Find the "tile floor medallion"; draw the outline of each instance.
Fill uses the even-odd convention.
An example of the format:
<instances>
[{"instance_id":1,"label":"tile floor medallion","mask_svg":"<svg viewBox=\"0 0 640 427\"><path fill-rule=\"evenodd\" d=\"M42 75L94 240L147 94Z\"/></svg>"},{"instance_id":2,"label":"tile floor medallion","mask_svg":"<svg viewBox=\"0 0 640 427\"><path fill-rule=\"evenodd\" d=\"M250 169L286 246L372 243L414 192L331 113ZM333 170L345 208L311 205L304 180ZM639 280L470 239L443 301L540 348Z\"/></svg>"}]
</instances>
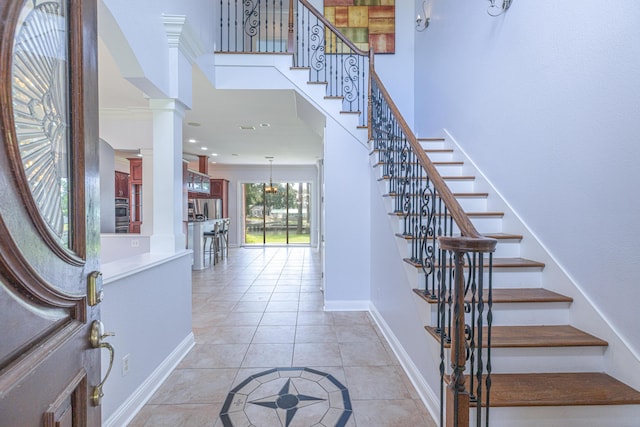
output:
<instances>
[{"instance_id":1,"label":"tile floor medallion","mask_svg":"<svg viewBox=\"0 0 640 427\"><path fill-rule=\"evenodd\" d=\"M220 413L220 418L224 427L235 427L244 426L267 427L280 426L285 427L304 426L327 427L344 427L352 414L352 406L347 388L331 375L315 369L294 367L290 368L282 367L267 370L251 375L230 391Z\"/></svg>"}]
</instances>

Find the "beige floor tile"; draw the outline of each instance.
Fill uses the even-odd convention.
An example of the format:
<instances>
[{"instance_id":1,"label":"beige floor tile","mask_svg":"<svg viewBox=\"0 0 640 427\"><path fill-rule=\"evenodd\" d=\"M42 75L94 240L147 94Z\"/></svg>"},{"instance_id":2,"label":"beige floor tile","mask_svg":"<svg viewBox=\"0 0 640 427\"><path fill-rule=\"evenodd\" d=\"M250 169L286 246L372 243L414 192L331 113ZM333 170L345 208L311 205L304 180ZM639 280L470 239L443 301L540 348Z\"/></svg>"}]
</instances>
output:
<instances>
[{"instance_id":1,"label":"beige floor tile","mask_svg":"<svg viewBox=\"0 0 640 427\"><path fill-rule=\"evenodd\" d=\"M194 328L194 334L196 339L196 343L201 344L232 344L251 343L257 327L255 326L228 326L226 327L198 328Z\"/></svg>"},{"instance_id":2,"label":"beige floor tile","mask_svg":"<svg viewBox=\"0 0 640 427\"><path fill-rule=\"evenodd\" d=\"M358 426L375 427L409 427L407 426L435 427L435 423L430 419L424 418L413 400L354 400L352 402L354 409L355 419Z\"/></svg>"},{"instance_id":3,"label":"beige floor tile","mask_svg":"<svg viewBox=\"0 0 640 427\"><path fill-rule=\"evenodd\" d=\"M339 324L335 326L336 334L339 342L346 343L364 342L369 341L379 342L381 340L372 325L368 324L355 324L351 325Z\"/></svg>"},{"instance_id":4,"label":"beige floor tile","mask_svg":"<svg viewBox=\"0 0 640 427\"><path fill-rule=\"evenodd\" d=\"M344 367L348 389L352 399L411 399L410 394L395 366L380 366L360 367Z\"/></svg>"},{"instance_id":5,"label":"beige floor tile","mask_svg":"<svg viewBox=\"0 0 640 427\"><path fill-rule=\"evenodd\" d=\"M154 395L150 398L149 404L202 404L219 402L223 402L227 395L230 386L236 374L237 369L176 369L169 376Z\"/></svg>"},{"instance_id":6,"label":"beige floor tile","mask_svg":"<svg viewBox=\"0 0 640 427\"><path fill-rule=\"evenodd\" d=\"M300 297L300 293L290 292L276 292L278 293L273 293L273 294L270 299L271 302L280 301L295 301L295 302L299 301Z\"/></svg>"},{"instance_id":7,"label":"beige floor tile","mask_svg":"<svg viewBox=\"0 0 640 427\"><path fill-rule=\"evenodd\" d=\"M186 405L159 405L152 408L149 416L144 424L139 424L131 423L128 427L174 427L178 426L199 427L214 427L219 410L219 405Z\"/></svg>"},{"instance_id":8,"label":"beige floor tile","mask_svg":"<svg viewBox=\"0 0 640 427\"><path fill-rule=\"evenodd\" d=\"M354 312L341 312L337 311L331 313L333 317L335 325L344 325L367 324L371 324L370 318L367 312L356 311Z\"/></svg>"},{"instance_id":9,"label":"beige floor tile","mask_svg":"<svg viewBox=\"0 0 640 427\"><path fill-rule=\"evenodd\" d=\"M293 344L251 344L243 361L241 367L264 367L268 368L277 367L290 367L292 362L293 350Z\"/></svg>"},{"instance_id":10,"label":"beige floor tile","mask_svg":"<svg viewBox=\"0 0 640 427\"><path fill-rule=\"evenodd\" d=\"M257 326L260 322L264 313L244 313L240 312L238 313L230 313L223 319L218 323L221 326Z\"/></svg>"},{"instance_id":11,"label":"beige floor tile","mask_svg":"<svg viewBox=\"0 0 640 427\"><path fill-rule=\"evenodd\" d=\"M339 346L342 359L344 366L383 366L394 365L394 361L389 356L387 352L380 342L372 341L363 341L365 342L347 343L340 343Z\"/></svg>"},{"instance_id":12,"label":"beige floor tile","mask_svg":"<svg viewBox=\"0 0 640 427\"><path fill-rule=\"evenodd\" d=\"M260 321L260 325L275 326L295 326L297 319L297 312L267 312L262 316L262 320Z\"/></svg>"},{"instance_id":13,"label":"beige floor tile","mask_svg":"<svg viewBox=\"0 0 640 427\"><path fill-rule=\"evenodd\" d=\"M265 310L265 313L276 312L296 312L297 314L299 302L297 301L275 301L271 300L268 304Z\"/></svg>"},{"instance_id":14,"label":"beige floor tile","mask_svg":"<svg viewBox=\"0 0 640 427\"><path fill-rule=\"evenodd\" d=\"M244 358L250 344L197 344L181 362L178 366L179 369L192 368L236 368L240 367L241 363Z\"/></svg>"},{"instance_id":15,"label":"beige floor tile","mask_svg":"<svg viewBox=\"0 0 640 427\"><path fill-rule=\"evenodd\" d=\"M261 313L265 311L268 303L267 301L240 301L234 305L231 312L257 312Z\"/></svg>"},{"instance_id":16,"label":"beige floor tile","mask_svg":"<svg viewBox=\"0 0 640 427\"><path fill-rule=\"evenodd\" d=\"M322 366L342 366L342 362L338 345L337 343L309 343L297 344L296 342L294 350L293 366L307 367Z\"/></svg>"},{"instance_id":17,"label":"beige floor tile","mask_svg":"<svg viewBox=\"0 0 640 427\"><path fill-rule=\"evenodd\" d=\"M297 323L299 325L333 325L333 317L331 313L321 311L317 311L311 312L298 312Z\"/></svg>"},{"instance_id":18,"label":"beige floor tile","mask_svg":"<svg viewBox=\"0 0 640 427\"><path fill-rule=\"evenodd\" d=\"M275 287L274 292L275 293L299 293L300 291L300 286L298 285L280 285L280 284Z\"/></svg>"},{"instance_id":19,"label":"beige floor tile","mask_svg":"<svg viewBox=\"0 0 640 427\"><path fill-rule=\"evenodd\" d=\"M296 329L295 342L298 343L337 343L337 338L333 325L298 325Z\"/></svg>"},{"instance_id":20,"label":"beige floor tile","mask_svg":"<svg viewBox=\"0 0 640 427\"><path fill-rule=\"evenodd\" d=\"M254 338L251 342L255 344L260 343L271 343L275 344L284 343L294 343L295 335L295 326L270 326L262 325L257 328Z\"/></svg>"},{"instance_id":21,"label":"beige floor tile","mask_svg":"<svg viewBox=\"0 0 640 427\"><path fill-rule=\"evenodd\" d=\"M248 292L243 295L243 296L240 301L242 302L247 301L262 301L266 302L270 300L272 293L270 292Z\"/></svg>"}]
</instances>

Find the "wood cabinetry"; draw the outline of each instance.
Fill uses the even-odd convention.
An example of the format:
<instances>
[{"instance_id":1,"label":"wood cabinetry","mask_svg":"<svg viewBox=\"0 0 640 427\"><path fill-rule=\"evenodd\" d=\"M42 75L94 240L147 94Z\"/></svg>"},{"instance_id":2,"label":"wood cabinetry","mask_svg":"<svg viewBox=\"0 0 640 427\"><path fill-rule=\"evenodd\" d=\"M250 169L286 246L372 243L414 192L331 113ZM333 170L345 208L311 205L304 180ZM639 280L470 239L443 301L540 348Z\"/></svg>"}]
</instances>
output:
<instances>
[{"instance_id":1,"label":"wood cabinetry","mask_svg":"<svg viewBox=\"0 0 640 427\"><path fill-rule=\"evenodd\" d=\"M129 233L140 233L140 231L142 220L142 159L138 158L129 158L130 166L130 172L129 177L130 189L129 202L130 210L130 218Z\"/></svg>"},{"instance_id":2,"label":"wood cabinetry","mask_svg":"<svg viewBox=\"0 0 640 427\"><path fill-rule=\"evenodd\" d=\"M123 172L115 171L115 197L120 198L129 198L129 174Z\"/></svg>"},{"instance_id":3,"label":"wood cabinetry","mask_svg":"<svg viewBox=\"0 0 640 427\"><path fill-rule=\"evenodd\" d=\"M210 197L214 199L222 199L222 214L223 218L228 218L228 193L229 181L225 179L210 179Z\"/></svg>"}]
</instances>

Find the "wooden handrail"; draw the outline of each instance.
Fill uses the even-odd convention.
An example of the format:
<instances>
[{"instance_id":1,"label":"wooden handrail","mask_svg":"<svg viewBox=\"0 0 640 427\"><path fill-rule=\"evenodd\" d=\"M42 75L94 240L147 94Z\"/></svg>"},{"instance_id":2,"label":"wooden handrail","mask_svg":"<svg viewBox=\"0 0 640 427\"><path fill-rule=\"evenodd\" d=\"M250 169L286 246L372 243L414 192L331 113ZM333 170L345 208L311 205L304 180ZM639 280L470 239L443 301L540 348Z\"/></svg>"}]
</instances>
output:
<instances>
[{"instance_id":1,"label":"wooden handrail","mask_svg":"<svg viewBox=\"0 0 640 427\"><path fill-rule=\"evenodd\" d=\"M327 27L344 43L351 49L356 53L363 56L368 56L368 52L362 50L358 48L348 39L332 24L312 5L310 4L308 0L298 0L298 2L302 4L309 9L312 14ZM291 21L289 25L294 25Z\"/></svg>"},{"instance_id":2,"label":"wooden handrail","mask_svg":"<svg viewBox=\"0 0 640 427\"><path fill-rule=\"evenodd\" d=\"M416 155L420 164L425 170L436 190L445 204L455 222L459 228L463 237L481 240L487 242L483 244L476 242L477 249L473 250L480 252L493 252L497 243L495 239L485 237L478 232L460 205L427 155L401 114L375 71L373 67L373 61L370 61L370 79L374 81L378 87L403 132Z\"/></svg>"}]
</instances>

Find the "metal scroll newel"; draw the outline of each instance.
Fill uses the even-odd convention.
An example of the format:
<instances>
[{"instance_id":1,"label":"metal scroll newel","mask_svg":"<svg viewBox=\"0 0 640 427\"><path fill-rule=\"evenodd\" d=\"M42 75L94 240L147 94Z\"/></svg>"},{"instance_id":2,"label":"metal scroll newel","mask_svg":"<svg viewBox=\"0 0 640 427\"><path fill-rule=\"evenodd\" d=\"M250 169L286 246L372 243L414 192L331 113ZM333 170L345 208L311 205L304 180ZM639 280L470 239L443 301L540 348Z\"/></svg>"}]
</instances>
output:
<instances>
[{"instance_id":1,"label":"metal scroll newel","mask_svg":"<svg viewBox=\"0 0 640 427\"><path fill-rule=\"evenodd\" d=\"M375 72L373 54L359 49L343 35L306 0L219 0L220 31L216 43L220 52L239 53L287 54L292 56L292 69L309 71L309 83L325 85L327 98L341 99L343 112L359 114L359 126L367 126L371 143L394 202L393 214L401 220L401 237L410 242L410 256L404 260L423 272L424 284L418 293L437 304L436 326L429 331L440 340L441 407L440 425L468 427L471 410L475 407L475 426L488 426L491 382L492 256L497 242L478 233L401 115Z\"/></svg>"}]
</instances>

